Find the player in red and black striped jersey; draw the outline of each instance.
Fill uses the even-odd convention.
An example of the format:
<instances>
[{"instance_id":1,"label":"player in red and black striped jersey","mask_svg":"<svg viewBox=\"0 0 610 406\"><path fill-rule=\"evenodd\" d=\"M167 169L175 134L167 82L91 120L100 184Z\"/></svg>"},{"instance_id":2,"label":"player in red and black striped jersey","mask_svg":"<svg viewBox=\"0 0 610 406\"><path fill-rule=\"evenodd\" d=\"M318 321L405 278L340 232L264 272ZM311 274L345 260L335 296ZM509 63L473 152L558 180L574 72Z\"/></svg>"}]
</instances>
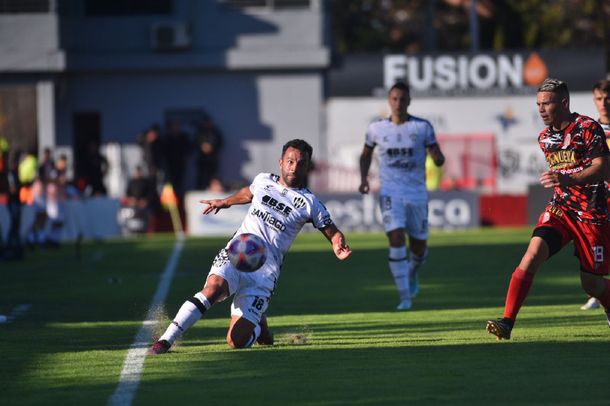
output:
<instances>
[{"instance_id":1,"label":"player in red and black striped jersey","mask_svg":"<svg viewBox=\"0 0 610 406\"><path fill-rule=\"evenodd\" d=\"M595 120L570 111L568 87L565 83L556 79L546 79L537 91L537 102L539 113L547 128L540 133L538 140L550 169L541 175L540 182L545 188L554 188L554 195L539 219L526 252L512 275L507 294L503 319L487 321L487 331L500 339L509 339L518 313L529 292L535 274L546 260L572 241L580 264L581 284L586 293L598 299L605 309L610 325L610 281L602 276L610 274L610 218L608 212L607 193L604 181L610 177L610 153L603 130Z\"/></svg>"}]
</instances>

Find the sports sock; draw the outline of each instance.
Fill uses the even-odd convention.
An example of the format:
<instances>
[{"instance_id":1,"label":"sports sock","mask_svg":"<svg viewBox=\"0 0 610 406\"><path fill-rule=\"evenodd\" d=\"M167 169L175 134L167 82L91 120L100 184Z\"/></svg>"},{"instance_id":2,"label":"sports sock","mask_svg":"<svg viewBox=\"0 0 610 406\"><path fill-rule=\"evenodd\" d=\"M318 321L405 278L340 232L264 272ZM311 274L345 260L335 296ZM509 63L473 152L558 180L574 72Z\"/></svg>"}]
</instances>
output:
<instances>
[{"instance_id":1,"label":"sports sock","mask_svg":"<svg viewBox=\"0 0 610 406\"><path fill-rule=\"evenodd\" d=\"M400 247L389 247L389 266L395 282L399 295L401 301L410 299L409 280L409 262L407 258L406 246Z\"/></svg>"},{"instance_id":2,"label":"sports sock","mask_svg":"<svg viewBox=\"0 0 610 406\"><path fill-rule=\"evenodd\" d=\"M602 294L598 297L597 298L600 302L601 304L604 308L606 312L610 312L610 280L604 280L605 284L605 288Z\"/></svg>"},{"instance_id":3,"label":"sports sock","mask_svg":"<svg viewBox=\"0 0 610 406\"><path fill-rule=\"evenodd\" d=\"M257 324L253 331L250 339L246 344L244 347L244 348L248 348L252 346L256 341L260 335L260 334L262 330L260 324Z\"/></svg>"},{"instance_id":4,"label":"sports sock","mask_svg":"<svg viewBox=\"0 0 610 406\"><path fill-rule=\"evenodd\" d=\"M505 306L504 317L515 320L518 313L529 292L530 289L533 282L534 274L529 273L517 267L513 273L510 282L506 298Z\"/></svg>"},{"instance_id":5,"label":"sports sock","mask_svg":"<svg viewBox=\"0 0 610 406\"><path fill-rule=\"evenodd\" d=\"M196 322L200 319L205 311L211 307L211 303L200 291L191 298L184 302L184 303L178 311L174 319L159 340L166 340L171 344Z\"/></svg>"}]
</instances>

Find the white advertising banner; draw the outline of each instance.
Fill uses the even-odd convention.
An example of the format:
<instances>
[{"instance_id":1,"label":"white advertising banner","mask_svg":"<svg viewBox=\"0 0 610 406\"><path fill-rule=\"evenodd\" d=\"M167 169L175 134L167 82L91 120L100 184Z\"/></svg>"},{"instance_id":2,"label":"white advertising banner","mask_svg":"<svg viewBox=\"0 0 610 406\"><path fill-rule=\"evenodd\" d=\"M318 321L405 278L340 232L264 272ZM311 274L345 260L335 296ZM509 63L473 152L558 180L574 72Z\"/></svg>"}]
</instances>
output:
<instances>
[{"instance_id":1,"label":"white advertising banner","mask_svg":"<svg viewBox=\"0 0 610 406\"><path fill-rule=\"evenodd\" d=\"M82 200L69 200L62 203L59 208L63 221L63 225L60 237L62 241L75 241L79 236L84 238L99 239L121 236L121 232L117 216L120 206L119 199L96 197ZM31 205L23 205L21 213L21 228L20 232L23 240L33 224L37 209ZM6 205L0 205L0 230L3 234L2 238L6 239L10 224L10 218ZM45 227L48 234L51 222L47 222Z\"/></svg>"},{"instance_id":2,"label":"white advertising banner","mask_svg":"<svg viewBox=\"0 0 610 406\"><path fill-rule=\"evenodd\" d=\"M498 164L497 179L497 193L518 194L526 194L528 185L537 183L541 172L547 167L544 157L537 144L537 137L544 125L538 114L535 95L518 96L484 97L420 98L413 99L408 111L412 114L430 120L438 135L444 136L489 133L495 134L496 140ZM333 98L328 101L327 110L327 136L328 156L348 169L357 170L359 155L363 147L365 133L369 123L378 118L388 116L389 112L386 98L359 98ZM597 119L590 91L571 94L571 110Z\"/></svg>"}]
</instances>

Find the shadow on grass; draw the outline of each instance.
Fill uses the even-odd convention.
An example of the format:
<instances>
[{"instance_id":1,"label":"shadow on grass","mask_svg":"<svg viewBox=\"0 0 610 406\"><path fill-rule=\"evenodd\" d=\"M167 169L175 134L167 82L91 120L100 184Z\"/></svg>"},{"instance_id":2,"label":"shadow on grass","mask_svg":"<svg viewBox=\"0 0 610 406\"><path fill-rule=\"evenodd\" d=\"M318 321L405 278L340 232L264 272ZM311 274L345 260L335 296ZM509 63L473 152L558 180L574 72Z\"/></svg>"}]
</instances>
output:
<instances>
[{"instance_id":1,"label":"shadow on grass","mask_svg":"<svg viewBox=\"0 0 610 406\"><path fill-rule=\"evenodd\" d=\"M347 261L339 262L330 253L291 253L285 263L275 296L270 307L270 314L330 313L392 311L398 303L398 295L387 264L387 249L372 249L355 252ZM523 253L524 244L501 244L503 245L433 247L420 276L421 293L414 301L414 310L491 307L502 306L511 276ZM587 298L580 288L577 263L568 250L564 250L546 264L537 276L528 301L531 304L558 304L579 303ZM569 283L558 285L551 282L559 278L566 278Z\"/></svg>"},{"instance_id":2,"label":"shadow on grass","mask_svg":"<svg viewBox=\"0 0 610 406\"><path fill-rule=\"evenodd\" d=\"M162 388L172 387L172 392L188 393L189 402L194 404L213 401L228 404L240 402L270 405L373 405L437 403L467 404L578 404L586 399L587 404L603 404L607 401L606 376L604 363L589 363L594 359L606 359L610 354L607 343L569 344L543 341L534 343L495 343L471 345L395 346L376 348L331 349L311 347L300 352L289 348L225 352L220 360L215 356L194 353L181 357L182 367L190 372L188 378L163 375L163 362L149 364L145 381L141 385L135 404L148 404L155 401L171 401L173 395Z\"/></svg>"}]
</instances>

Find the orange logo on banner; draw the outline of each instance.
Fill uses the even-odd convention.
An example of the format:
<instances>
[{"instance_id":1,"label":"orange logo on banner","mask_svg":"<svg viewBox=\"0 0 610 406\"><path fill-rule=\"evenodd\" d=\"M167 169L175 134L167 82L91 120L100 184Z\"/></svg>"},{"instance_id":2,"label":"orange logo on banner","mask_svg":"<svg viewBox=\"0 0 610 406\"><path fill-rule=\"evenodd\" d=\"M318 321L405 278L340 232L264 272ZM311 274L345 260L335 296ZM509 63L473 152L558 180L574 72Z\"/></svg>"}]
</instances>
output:
<instances>
[{"instance_id":1,"label":"orange logo on banner","mask_svg":"<svg viewBox=\"0 0 610 406\"><path fill-rule=\"evenodd\" d=\"M530 54L530 55L525 64L524 69L524 80L527 85L535 87L539 86L547 77L548 73L547 67L543 60L538 53L534 52Z\"/></svg>"}]
</instances>

